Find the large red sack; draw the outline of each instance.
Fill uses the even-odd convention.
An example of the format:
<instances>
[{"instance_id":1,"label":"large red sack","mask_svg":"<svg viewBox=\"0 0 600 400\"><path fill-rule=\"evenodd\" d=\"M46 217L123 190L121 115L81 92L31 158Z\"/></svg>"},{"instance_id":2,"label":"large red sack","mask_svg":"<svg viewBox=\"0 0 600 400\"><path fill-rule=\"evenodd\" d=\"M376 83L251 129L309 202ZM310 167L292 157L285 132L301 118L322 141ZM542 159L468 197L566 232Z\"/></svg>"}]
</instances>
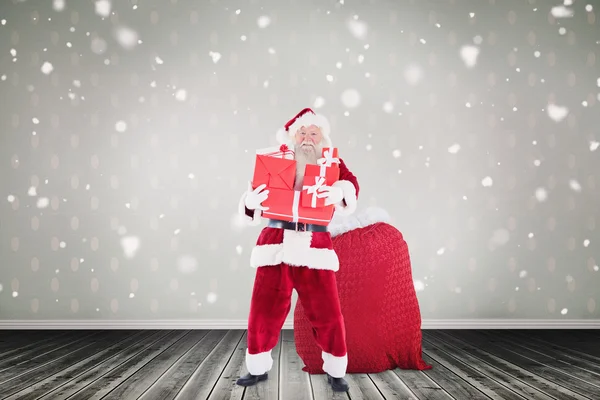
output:
<instances>
[{"instance_id":1,"label":"large red sack","mask_svg":"<svg viewBox=\"0 0 600 400\"><path fill-rule=\"evenodd\" d=\"M387 216L384 210L371 208L358 215L332 221L330 228L333 238L333 244L340 261L340 268L336 275L339 296L347 334L348 373L376 373L395 368L405 369L424 370L432 368L422 358L421 315L412 277L412 271L408 247L401 232L386 222ZM306 366L302 369L312 374L323 374L321 351L314 339L311 325L305 314L300 300L298 300L294 312L294 333L297 352Z\"/></svg>"}]
</instances>

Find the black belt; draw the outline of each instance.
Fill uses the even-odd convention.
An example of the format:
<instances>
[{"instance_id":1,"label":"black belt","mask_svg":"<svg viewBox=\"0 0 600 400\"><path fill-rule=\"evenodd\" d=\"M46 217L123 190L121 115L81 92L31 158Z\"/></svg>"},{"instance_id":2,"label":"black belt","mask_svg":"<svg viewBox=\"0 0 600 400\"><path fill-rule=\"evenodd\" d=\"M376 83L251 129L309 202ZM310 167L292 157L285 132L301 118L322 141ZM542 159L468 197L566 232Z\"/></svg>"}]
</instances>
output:
<instances>
[{"instance_id":1,"label":"black belt","mask_svg":"<svg viewBox=\"0 0 600 400\"><path fill-rule=\"evenodd\" d=\"M279 220L269 219L268 223L268 227L275 228L297 231L325 232L329 231L328 230L327 226L312 224L302 223L298 222L298 223Z\"/></svg>"}]
</instances>

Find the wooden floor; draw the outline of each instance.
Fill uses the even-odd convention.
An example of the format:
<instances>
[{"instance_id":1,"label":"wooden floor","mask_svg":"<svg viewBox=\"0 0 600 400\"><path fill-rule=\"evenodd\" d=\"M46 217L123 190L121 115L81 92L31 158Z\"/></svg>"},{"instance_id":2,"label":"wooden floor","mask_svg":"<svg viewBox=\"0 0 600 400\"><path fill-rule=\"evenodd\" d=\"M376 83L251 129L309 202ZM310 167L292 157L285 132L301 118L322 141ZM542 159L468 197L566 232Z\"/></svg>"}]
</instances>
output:
<instances>
[{"instance_id":1,"label":"wooden floor","mask_svg":"<svg viewBox=\"0 0 600 400\"><path fill-rule=\"evenodd\" d=\"M377 374L346 375L352 390L342 394L331 392L324 375L309 375L301 371L303 365L295 350L292 331L284 330L280 341L273 353L275 362L268 381L246 389L234 385L236 378L245 372L244 360L246 332L242 330L230 330L118 331L0 331L0 399L189 399L364 399L368 400L387 399L469 399L600 399L600 330L522 331L425 330L423 342L424 359L434 367L427 371L395 370Z\"/></svg>"}]
</instances>

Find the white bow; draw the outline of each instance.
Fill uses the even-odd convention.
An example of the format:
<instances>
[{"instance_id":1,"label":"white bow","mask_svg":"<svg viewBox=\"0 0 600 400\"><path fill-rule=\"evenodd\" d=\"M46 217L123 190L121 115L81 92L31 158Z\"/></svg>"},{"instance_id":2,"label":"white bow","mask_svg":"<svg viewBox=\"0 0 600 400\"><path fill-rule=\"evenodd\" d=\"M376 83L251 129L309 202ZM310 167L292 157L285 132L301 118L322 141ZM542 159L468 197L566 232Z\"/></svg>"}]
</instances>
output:
<instances>
[{"instance_id":1,"label":"white bow","mask_svg":"<svg viewBox=\"0 0 600 400\"><path fill-rule=\"evenodd\" d=\"M312 194L311 205L312 209L317 207L317 198L323 198L327 197L327 193L318 193L318 190L324 187L325 179L324 177L316 176L314 185L304 185L302 190L307 190L307 194Z\"/></svg>"}]
</instances>

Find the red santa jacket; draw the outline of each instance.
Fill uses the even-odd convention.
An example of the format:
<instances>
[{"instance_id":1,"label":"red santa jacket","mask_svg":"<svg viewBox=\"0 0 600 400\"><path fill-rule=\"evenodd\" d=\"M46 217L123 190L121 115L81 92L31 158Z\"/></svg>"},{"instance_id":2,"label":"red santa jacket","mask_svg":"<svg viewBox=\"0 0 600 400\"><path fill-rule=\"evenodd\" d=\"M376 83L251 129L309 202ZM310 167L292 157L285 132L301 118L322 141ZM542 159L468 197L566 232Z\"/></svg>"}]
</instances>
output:
<instances>
[{"instance_id":1,"label":"red santa jacket","mask_svg":"<svg viewBox=\"0 0 600 400\"><path fill-rule=\"evenodd\" d=\"M303 266L316 269L324 269L336 271L340 268L337 255L333 249L331 234L327 232L304 232L265 227L261 232L252 251L250 261L252 267L275 265L282 263L295 266ZM349 170L342 159L340 159L340 176L338 181L332 185L341 188L344 195L343 201L335 206L335 212L347 215L355 212L359 190L359 185L357 179ZM244 215L250 225L258 225L261 221L261 210L251 210L245 207L246 192L239 201L239 212Z\"/></svg>"}]
</instances>

